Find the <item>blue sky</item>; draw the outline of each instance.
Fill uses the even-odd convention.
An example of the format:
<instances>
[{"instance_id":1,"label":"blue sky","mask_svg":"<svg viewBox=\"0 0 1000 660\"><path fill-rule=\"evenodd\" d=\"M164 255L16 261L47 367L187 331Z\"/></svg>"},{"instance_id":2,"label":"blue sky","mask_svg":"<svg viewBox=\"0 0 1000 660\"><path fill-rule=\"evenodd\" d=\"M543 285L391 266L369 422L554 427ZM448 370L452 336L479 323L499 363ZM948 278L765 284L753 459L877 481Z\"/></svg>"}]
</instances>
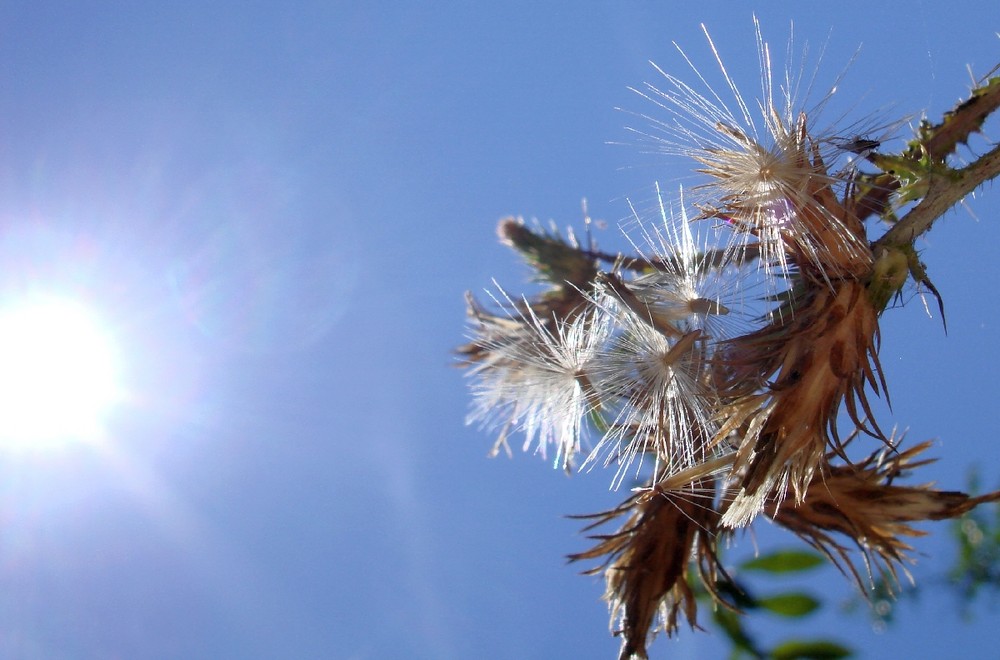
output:
<instances>
[{"instance_id":1,"label":"blue sky","mask_svg":"<svg viewBox=\"0 0 1000 660\"><path fill-rule=\"evenodd\" d=\"M608 227L595 235L601 246L621 247L616 222L628 215L627 198L648 198L654 180L669 188L685 177L690 164L641 152L625 130L636 118L615 108L654 110L626 88L657 79L648 61L686 75L673 40L707 68L712 62L698 23L706 23L733 75L750 92L758 79L750 9L719 3L628 3L521 3L351 6L347 3L19 3L0 6L0 247L3 296L45 289L85 300L106 319L119 343L128 398L113 415L106 445L0 457L0 656L31 658L468 658L616 657L598 579L579 576L563 557L586 546L567 514L595 512L618 500L599 471L567 478L533 455L486 460L492 437L464 424L469 394L449 351L463 340L463 291L487 288L494 277L515 292L528 272L494 238L496 220L511 213L579 227L581 198ZM915 298L884 317L882 357L894 402L881 425L907 427L912 441L934 438L941 461L927 471L944 488L961 488L972 464L993 484L1000 454L993 437L1000 320L995 289L1000 271L988 248L1000 241L995 190L987 188L969 207L945 218L919 246L948 308L949 336ZM757 10L767 37L782 52L793 19L797 44L827 45L821 69L833 78L864 43L839 93L863 115L892 103L890 115L938 116L968 90L967 65L982 75L998 61L999 8L972 2L884 9L853 2L817 6L775 1ZM920 602L902 604L899 624L877 636L862 617L824 616L795 628L764 627L763 635L830 632L873 657L939 657L994 640L995 616L960 623L952 596L929 581ZM656 642L658 657L716 657L724 647L711 635L684 633L679 643ZM948 562L946 545L922 540L915 577L932 580ZM811 585L835 605L851 596L851 587L832 571Z\"/></svg>"}]
</instances>

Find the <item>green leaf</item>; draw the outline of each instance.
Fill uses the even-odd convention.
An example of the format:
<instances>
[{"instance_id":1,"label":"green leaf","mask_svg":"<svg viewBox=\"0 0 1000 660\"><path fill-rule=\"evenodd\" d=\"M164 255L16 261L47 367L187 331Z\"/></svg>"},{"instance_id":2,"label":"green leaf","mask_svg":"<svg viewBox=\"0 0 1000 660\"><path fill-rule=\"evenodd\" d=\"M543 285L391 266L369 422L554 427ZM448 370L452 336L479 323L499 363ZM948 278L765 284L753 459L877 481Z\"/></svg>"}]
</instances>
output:
<instances>
[{"instance_id":1,"label":"green leaf","mask_svg":"<svg viewBox=\"0 0 1000 660\"><path fill-rule=\"evenodd\" d=\"M741 566L743 570L768 572L773 573L784 573L809 570L826 563L824 557L817 553L799 550L779 551L744 562Z\"/></svg>"},{"instance_id":2,"label":"green leaf","mask_svg":"<svg viewBox=\"0 0 1000 660\"><path fill-rule=\"evenodd\" d=\"M820 602L810 595L803 593L787 593L760 599L758 603L761 607L779 615L791 618L803 617L811 613L820 607Z\"/></svg>"},{"instance_id":3,"label":"green leaf","mask_svg":"<svg viewBox=\"0 0 1000 660\"><path fill-rule=\"evenodd\" d=\"M755 641L743 626L742 616L730 610L720 607L713 612L713 619L729 639L732 645L731 658L738 658L746 654L758 658L763 658L766 654L758 648Z\"/></svg>"},{"instance_id":4,"label":"green leaf","mask_svg":"<svg viewBox=\"0 0 1000 660\"><path fill-rule=\"evenodd\" d=\"M835 660L853 655L853 651L835 642L827 640L790 640L779 645L771 651L771 657L777 660Z\"/></svg>"}]
</instances>

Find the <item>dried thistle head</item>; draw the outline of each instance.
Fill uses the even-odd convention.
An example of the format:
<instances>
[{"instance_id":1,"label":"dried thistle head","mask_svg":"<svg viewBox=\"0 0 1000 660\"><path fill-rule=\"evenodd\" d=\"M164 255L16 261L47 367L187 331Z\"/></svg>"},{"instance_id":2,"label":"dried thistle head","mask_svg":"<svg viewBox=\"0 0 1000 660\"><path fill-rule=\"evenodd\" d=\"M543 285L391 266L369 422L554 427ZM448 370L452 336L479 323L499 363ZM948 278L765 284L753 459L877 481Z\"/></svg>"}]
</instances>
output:
<instances>
[{"instance_id":1,"label":"dried thistle head","mask_svg":"<svg viewBox=\"0 0 1000 660\"><path fill-rule=\"evenodd\" d=\"M616 533L591 536L599 542L590 550L569 556L571 561L603 559L601 564L584 572L590 574L604 573L613 633L622 638L620 659L647 658L646 643L661 629L670 637L678 630L681 615L692 628L697 628L697 601L690 580L693 571L707 591L721 604L726 604L716 591L717 576L721 569L716 552L718 517L713 507L715 491L713 480L705 480L690 484L684 489L651 497L635 496L613 510L585 517L595 520L586 529L591 530L627 514L629 518Z\"/></svg>"},{"instance_id":2,"label":"dried thistle head","mask_svg":"<svg viewBox=\"0 0 1000 660\"><path fill-rule=\"evenodd\" d=\"M649 83L640 94L668 113L667 120L643 115L652 125L652 131L643 133L655 150L692 158L709 181L695 188L704 215L729 223L761 256L761 266L778 274L797 268L824 281L865 272L871 260L863 226L848 193L857 172L851 167L837 167L847 150L834 134L816 129L813 122L838 85L834 82L828 95L811 110L804 110L800 92L807 97L815 79L805 80L802 71L787 70L778 85L773 78L770 47L755 20L761 95L755 102L746 100L728 71L708 31L703 28L728 93L717 91L681 48L677 48L705 88L700 90L658 68L667 83L662 89ZM861 130L856 124L848 130Z\"/></svg>"},{"instance_id":3,"label":"dried thistle head","mask_svg":"<svg viewBox=\"0 0 1000 660\"><path fill-rule=\"evenodd\" d=\"M608 311L615 325L614 338L604 356L601 383L607 428L601 441L586 462L618 466L613 486L619 486L631 466L639 480L649 476L645 469L652 462L653 483L693 468L718 453L708 445L717 432L716 410L720 402L712 378L712 355L723 340L744 333L751 324L749 309L759 308L751 287L743 289L744 275L754 272L735 260L729 233L700 225L704 233L694 231L683 207L683 194L679 213L670 212L657 185L654 218L650 220L633 206L634 230L630 239L640 257L631 264L643 274L629 279L617 273L600 273L595 284L594 304Z\"/></svg>"},{"instance_id":4,"label":"dried thistle head","mask_svg":"<svg viewBox=\"0 0 1000 660\"><path fill-rule=\"evenodd\" d=\"M677 205L670 206L659 186L655 184L655 205L650 219L629 200L635 232L630 232L630 242L646 266L641 275L629 281L629 288L646 307L651 315L668 320L683 332L697 328L714 344L730 339L750 330L765 307L763 303L764 294L758 291L755 272L750 266L757 254L748 254L743 245L735 245L731 229L691 220L685 205L684 189L680 190Z\"/></svg>"},{"instance_id":5,"label":"dried thistle head","mask_svg":"<svg viewBox=\"0 0 1000 660\"><path fill-rule=\"evenodd\" d=\"M497 235L501 242L515 250L534 268L539 278L549 282L558 292L566 289L585 290L596 274L596 265L594 259L582 248L571 230L565 240L554 226L544 232L539 226L531 230L521 218L508 217L500 220L497 227Z\"/></svg>"},{"instance_id":6,"label":"dried thistle head","mask_svg":"<svg viewBox=\"0 0 1000 660\"><path fill-rule=\"evenodd\" d=\"M615 339L603 355L599 388L604 395L607 430L587 462L593 464L603 458L604 465L614 464L618 467L613 486L618 487L633 465L638 478L646 455L651 457L654 474L670 474L703 460L706 440L714 434L712 392L705 387L706 364L701 330L691 330L680 336L667 334L631 309L617 306L608 299L604 304L611 314L617 328Z\"/></svg>"},{"instance_id":7,"label":"dried thistle head","mask_svg":"<svg viewBox=\"0 0 1000 660\"><path fill-rule=\"evenodd\" d=\"M796 298L794 313L775 315L771 324L757 332L733 340L718 360L724 404L720 408L721 427L717 443L737 434L740 439L732 471L740 490L723 515L723 525L742 527L761 511L769 498L782 499L788 490L801 500L829 451L842 449L837 430L837 415L844 402L853 422L861 428L873 417L865 389L884 390L877 354L879 342L878 315L862 283L850 280L835 281L833 287L811 287ZM869 433L882 437L876 425Z\"/></svg>"},{"instance_id":8,"label":"dried thistle head","mask_svg":"<svg viewBox=\"0 0 1000 660\"><path fill-rule=\"evenodd\" d=\"M522 220L508 217L500 220L497 227L497 234L501 242L515 250L534 268L538 279L548 283L550 287L534 300L515 303L501 290L501 297L506 298L509 308L505 315L498 316L489 312L470 294L466 294L468 317L477 324L472 341L456 349L465 365L469 366L495 356L494 341L510 341L508 335L517 335L516 327L524 327L528 316L536 317L549 333L554 332L558 323L571 320L588 302L585 292L598 272L595 260L581 248L573 235L565 240L554 228L547 232L538 227L531 229Z\"/></svg>"},{"instance_id":9,"label":"dried thistle head","mask_svg":"<svg viewBox=\"0 0 1000 660\"><path fill-rule=\"evenodd\" d=\"M473 409L467 421L502 428L493 452L506 445L508 434L512 428L525 434L525 451L537 440L536 450L545 458L549 447L555 447L555 465L565 469L581 448L581 440L586 428L582 420L593 409L599 406L599 396L589 375L610 332L606 317L596 308L577 309L570 318L549 317L543 320L526 301L517 306L501 291L510 309L518 309L505 318L489 314L470 299L470 313L475 320L473 345L477 359L470 364L469 376L473 379Z\"/></svg>"},{"instance_id":10,"label":"dried thistle head","mask_svg":"<svg viewBox=\"0 0 1000 660\"><path fill-rule=\"evenodd\" d=\"M736 230L756 240L765 267L778 267L782 272L794 268L805 275L824 281L866 273L872 262L862 222L848 205L840 204L836 190L847 182L828 172L815 139L807 133L806 116L800 113L793 130L789 131L777 114L768 124L773 140L772 146L767 149L735 128L719 126L719 131L733 139L734 145L729 149L710 148L692 156L706 167L699 170L714 180L702 187L711 190L717 200L716 205L703 209L704 216L720 218L732 224Z\"/></svg>"},{"instance_id":11,"label":"dried thistle head","mask_svg":"<svg viewBox=\"0 0 1000 660\"><path fill-rule=\"evenodd\" d=\"M910 523L959 517L981 503L1000 499L1000 491L973 498L963 492L935 490L931 484L900 486L892 482L901 475L930 463L932 459L917 459L932 443L927 441L900 452L892 446L873 453L864 460L853 464L829 465L809 486L800 502L785 501L768 506L767 515L825 554L843 573L851 575L864 593L874 585L873 568L889 581L890 587L898 584L899 570L908 576L904 564L912 562L908 554L913 550L905 539L923 536L926 532L914 528ZM835 534L845 538L859 549L865 568L864 573L859 572L847 548L836 540Z\"/></svg>"}]
</instances>

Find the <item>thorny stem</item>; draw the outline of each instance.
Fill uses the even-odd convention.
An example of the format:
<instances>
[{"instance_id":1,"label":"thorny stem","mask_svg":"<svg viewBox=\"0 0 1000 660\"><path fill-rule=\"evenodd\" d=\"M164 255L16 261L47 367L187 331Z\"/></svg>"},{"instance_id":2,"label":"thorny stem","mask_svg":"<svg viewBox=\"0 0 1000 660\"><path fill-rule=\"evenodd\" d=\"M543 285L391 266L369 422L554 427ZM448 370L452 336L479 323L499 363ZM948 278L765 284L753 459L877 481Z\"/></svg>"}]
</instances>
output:
<instances>
[{"instance_id":1,"label":"thorny stem","mask_svg":"<svg viewBox=\"0 0 1000 660\"><path fill-rule=\"evenodd\" d=\"M969 98L947 113L939 125L931 127L925 125L921 126L922 137L926 136L922 143L931 159L942 161L953 152L958 144L966 142L970 133L979 130L988 116L1000 106L1000 77L994 77L987 80L973 90Z\"/></svg>"},{"instance_id":2,"label":"thorny stem","mask_svg":"<svg viewBox=\"0 0 1000 660\"><path fill-rule=\"evenodd\" d=\"M1000 175L1000 145L962 169L951 169L944 163L960 144L967 142L971 134L980 131L986 119L1000 107L1000 77L994 77L975 88L969 98L947 113L939 124L932 126L926 121L921 124L917 138L897 162L906 170L910 163L914 169L903 177L916 175L920 185L927 187L921 201L875 243L876 247L899 247L911 245L915 239L930 229L934 221L984 182Z\"/></svg>"},{"instance_id":3,"label":"thorny stem","mask_svg":"<svg viewBox=\"0 0 1000 660\"><path fill-rule=\"evenodd\" d=\"M959 170L953 170L951 175L929 175L930 180L927 193L924 198L884 235L875 242L876 247L905 246L909 245L918 237L930 229L936 220L982 183L1000 175L1000 145L967 167Z\"/></svg>"}]
</instances>

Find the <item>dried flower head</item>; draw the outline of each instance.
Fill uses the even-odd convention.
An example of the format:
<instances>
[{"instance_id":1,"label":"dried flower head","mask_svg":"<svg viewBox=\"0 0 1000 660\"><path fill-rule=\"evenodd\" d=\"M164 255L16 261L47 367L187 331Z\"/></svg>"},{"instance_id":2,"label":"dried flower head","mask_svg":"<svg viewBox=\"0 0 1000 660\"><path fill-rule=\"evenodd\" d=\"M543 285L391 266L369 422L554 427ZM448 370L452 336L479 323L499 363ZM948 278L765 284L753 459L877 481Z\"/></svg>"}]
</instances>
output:
<instances>
[{"instance_id":1,"label":"dried flower head","mask_svg":"<svg viewBox=\"0 0 1000 660\"><path fill-rule=\"evenodd\" d=\"M657 326L627 307L614 306L610 301L604 304L610 309L619 330L614 342L602 358L600 388L609 403L606 418L610 420L607 431L587 462L594 462L603 454L605 465L616 463L618 469L613 485L618 486L637 457L651 456L655 474L669 474L702 460L706 441L713 433L710 394L704 386L705 364L701 330L692 330L682 335L667 335ZM641 459L636 467L636 477L642 465ZM619 281L617 288L622 289L627 286Z\"/></svg>"},{"instance_id":2,"label":"dried flower head","mask_svg":"<svg viewBox=\"0 0 1000 660\"><path fill-rule=\"evenodd\" d=\"M898 586L898 570L909 576L903 563L913 562L907 555L913 548L903 539L923 536L926 532L913 528L910 523L959 517L981 503L1000 500L1000 491L973 498L962 492L934 490L931 484L904 486L892 484L896 478L934 461L930 459L915 460L932 444L926 441L901 452L892 447L873 453L860 463L830 466L811 483L805 497L798 504L786 503L769 507L767 514L822 552L844 573L852 575L863 593L874 584L873 567L885 578L889 587ZM861 553L865 569L863 578L851 558L848 548L839 543L832 534L837 534L854 543Z\"/></svg>"},{"instance_id":3,"label":"dried flower head","mask_svg":"<svg viewBox=\"0 0 1000 660\"><path fill-rule=\"evenodd\" d=\"M754 260L741 245L734 245L733 234L728 228L691 221L684 203L684 190L680 190L677 212L668 206L659 184L655 184L654 218L651 222L630 202L633 223L637 229L638 239L630 238L633 247L647 265L643 274L629 282L630 289L657 317L668 320L682 331L698 329L715 343L738 336L749 329L753 322L752 317L763 313L762 296L758 294L747 264Z\"/></svg>"},{"instance_id":4,"label":"dried flower head","mask_svg":"<svg viewBox=\"0 0 1000 660\"><path fill-rule=\"evenodd\" d=\"M467 421L502 427L495 450L505 445L511 427L525 433L524 450L537 440L537 451L545 458L549 445L556 448L555 465L568 468L571 460L580 450L585 426L581 419L592 409L599 406L599 398L589 374L610 330L606 318L595 309L583 309L570 318L541 319L527 300L517 305L501 290L508 307L518 310L506 318L492 316L471 300L470 313L476 321L474 343L481 357L471 368L469 374L473 379L474 406Z\"/></svg>"},{"instance_id":5,"label":"dried flower head","mask_svg":"<svg viewBox=\"0 0 1000 660\"><path fill-rule=\"evenodd\" d=\"M837 430L837 417L843 402L856 426L865 428L873 417L865 389L884 390L877 354L879 342L878 315L862 284L849 280L836 281L833 289L818 286L804 289L794 299L795 313L776 314L769 326L731 341L720 363L725 374L722 397L728 402L720 408L721 428L719 442L736 432L741 436L733 473L742 489L723 516L724 525L742 527L763 509L767 498L783 498L788 487L800 502L829 449L839 450L841 445ZM876 426L869 433L882 437Z\"/></svg>"},{"instance_id":6,"label":"dried flower head","mask_svg":"<svg viewBox=\"0 0 1000 660\"><path fill-rule=\"evenodd\" d=\"M718 402L711 380L710 358L719 339L737 334L746 301L736 291L740 280L722 278L739 270L729 262L732 254L727 248L712 249L712 241L696 241L686 214L682 209L678 217L668 214L657 186L657 222L647 223L633 210L644 246L635 250L644 255L645 273L628 281L610 272L598 276L594 304L608 311L616 328L614 340L602 359L601 391L605 394L607 431L587 463L593 464L602 458L604 465L615 464L618 469L613 485L618 487L633 463L635 478L641 478L646 456L650 459L654 481L695 466L710 454L708 442L717 434L715 412Z\"/></svg>"},{"instance_id":7,"label":"dried flower head","mask_svg":"<svg viewBox=\"0 0 1000 660\"><path fill-rule=\"evenodd\" d=\"M643 133L657 151L687 156L699 164L698 172L708 176L708 182L697 187L703 216L716 218L729 224L760 252L762 267L781 273L797 267L822 280L861 274L870 266L870 255L859 215L839 201L851 184L855 172L850 168L830 170L845 149L833 135L815 132L811 123L838 86L834 83L828 96L807 112L798 95L807 96L814 83L788 69L779 85L773 79L770 45L764 40L755 18L762 93L755 113L727 70L713 40L702 26L731 100L727 102L678 46L679 51L704 87L703 92L657 67L668 84L662 89L650 83L639 93L668 113L668 119L643 116L652 123L652 132Z\"/></svg>"},{"instance_id":8,"label":"dried flower head","mask_svg":"<svg viewBox=\"0 0 1000 660\"><path fill-rule=\"evenodd\" d=\"M679 629L679 614L683 616L692 628L697 627L697 603L691 580L693 572L718 604L727 605L716 591L718 573L723 573L716 554L717 532L717 515L712 506L715 490L711 479L691 484L688 488L651 497L634 497L615 509L585 517L595 520L586 529L591 530L624 515L630 516L620 530L612 534L591 536L599 542L590 550L570 556L571 561L603 559L603 563L584 572L589 575L604 572L606 580L605 600L609 603L613 633L623 638L620 659L647 658L646 647L650 637L662 628L670 636Z\"/></svg>"}]
</instances>

